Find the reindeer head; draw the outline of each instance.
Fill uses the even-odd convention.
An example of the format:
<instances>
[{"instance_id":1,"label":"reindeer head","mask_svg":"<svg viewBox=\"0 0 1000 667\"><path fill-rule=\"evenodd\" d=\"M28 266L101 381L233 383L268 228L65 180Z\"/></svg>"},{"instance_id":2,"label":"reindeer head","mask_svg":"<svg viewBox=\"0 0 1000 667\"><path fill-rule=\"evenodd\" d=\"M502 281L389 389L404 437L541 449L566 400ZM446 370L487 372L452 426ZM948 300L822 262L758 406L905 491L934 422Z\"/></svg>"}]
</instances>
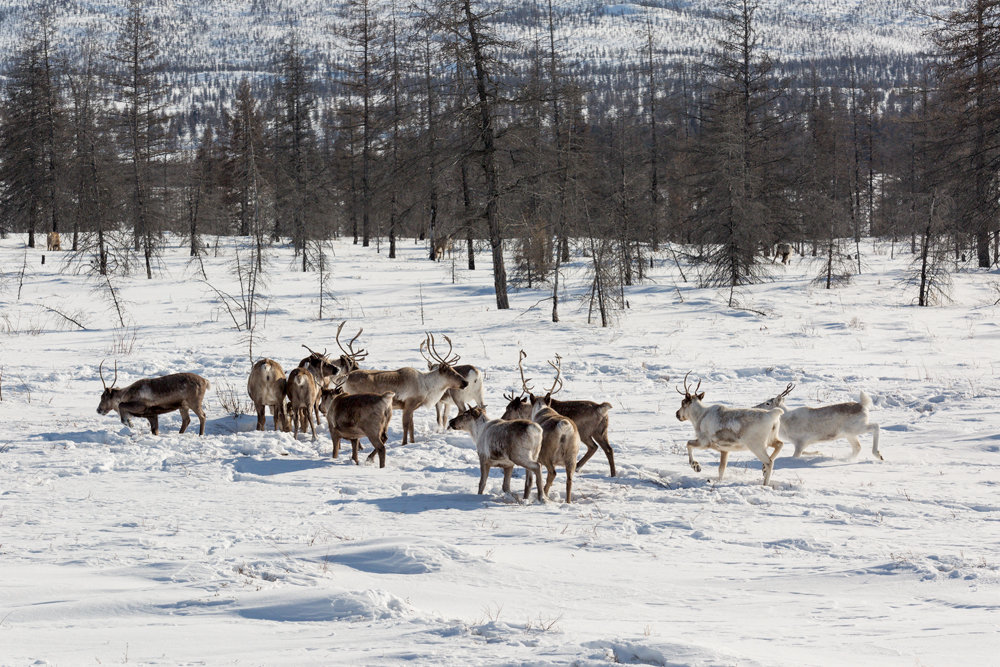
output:
<instances>
[{"instance_id":1,"label":"reindeer head","mask_svg":"<svg viewBox=\"0 0 1000 667\"><path fill-rule=\"evenodd\" d=\"M678 393L685 397L682 400L681 406L675 415L679 421L684 421L692 418L691 409L696 402L700 405L700 402L705 396L704 392L699 393L698 390L700 387L701 380L699 380L697 385L693 392L690 391L687 380L690 374L690 370L684 377L684 392L677 389Z\"/></svg>"},{"instance_id":2,"label":"reindeer head","mask_svg":"<svg viewBox=\"0 0 1000 667\"><path fill-rule=\"evenodd\" d=\"M480 406L476 406L467 407L454 418L449 421L448 430L463 430L471 433L473 424L481 420L487 419L484 408Z\"/></svg>"},{"instance_id":3,"label":"reindeer head","mask_svg":"<svg viewBox=\"0 0 1000 667\"><path fill-rule=\"evenodd\" d=\"M533 387L530 383L530 378L525 378L523 366L523 362L526 357L526 353L523 349L519 351L519 357L518 366L522 383L521 395L515 395L513 391L504 394L504 398L509 402L501 419L507 420L514 419L526 419L530 418L531 405L535 397L532 392Z\"/></svg>"},{"instance_id":4,"label":"reindeer head","mask_svg":"<svg viewBox=\"0 0 1000 667\"><path fill-rule=\"evenodd\" d=\"M359 362L368 356L368 352L362 348L358 350L354 350L354 344L363 332L363 328L360 328L358 332L348 343L346 350L340 341L339 337L346 322L345 319L338 327L335 339L342 353L335 365L339 367L341 374L345 374L350 372L359 368Z\"/></svg>"},{"instance_id":5,"label":"reindeer head","mask_svg":"<svg viewBox=\"0 0 1000 667\"><path fill-rule=\"evenodd\" d=\"M454 366L460 359L459 354L453 354L453 345L448 336L443 336L450 348L443 356L437 351L434 336L428 332L419 348L422 356L427 361L429 370L436 373L443 378L449 388L464 389L468 387L468 381L455 370Z\"/></svg>"},{"instance_id":6,"label":"reindeer head","mask_svg":"<svg viewBox=\"0 0 1000 667\"><path fill-rule=\"evenodd\" d=\"M122 389L115 389L114 386L117 380L117 362L115 362L115 374L110 388L106 383L103 377L103 360L99 366L99 373L104 387L97 412L102 415L106 415L113 410L117 410L119 404L121 400Z\"/></svg>"},{"instance_id":7,"label":"reindeer head","mask_svg":"<svg viewBox=\"0 0 1000 667\"><path fill-rule=\"evenodd\" d=\"M784 399L793 389L795 385L792 383L788 383L785 390L775 397L761 403L755 406L756 408L769 410L776 408L784 408L785 406Z\"/></svg>"}]
</instances>

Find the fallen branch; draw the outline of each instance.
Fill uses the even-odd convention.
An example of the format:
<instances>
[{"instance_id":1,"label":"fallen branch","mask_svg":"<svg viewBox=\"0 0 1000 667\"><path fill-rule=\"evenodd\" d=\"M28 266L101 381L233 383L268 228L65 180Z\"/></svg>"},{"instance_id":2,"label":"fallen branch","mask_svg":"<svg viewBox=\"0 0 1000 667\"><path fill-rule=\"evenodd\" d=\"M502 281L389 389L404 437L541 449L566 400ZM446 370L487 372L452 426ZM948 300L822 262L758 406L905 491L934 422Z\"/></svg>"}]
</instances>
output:
<instances>
[{"instance_id":1,"label":"fallen branch","mask_svg":"<svg viewBox=\"0 0 1000 667\"><path fill-rule=\"evenodd\" d=\"M552 300L553 296L548 296L539 300L534 304L517 315L514 319L515 320L535 308L540 304L546 301Z\"/></svg>"},{"instance_id":2,"label":"fallen branch","mask_svg":"<svg viewBox=\"0 0 1000 667\"><path fill-rule=\"evenodd\" d=\"M56 309L50 307L43 304L38 304L43 308L62 317L66 320L77 326L82 330L86 331L88 329L75 319Z\"/></svg>"}]
</instances>

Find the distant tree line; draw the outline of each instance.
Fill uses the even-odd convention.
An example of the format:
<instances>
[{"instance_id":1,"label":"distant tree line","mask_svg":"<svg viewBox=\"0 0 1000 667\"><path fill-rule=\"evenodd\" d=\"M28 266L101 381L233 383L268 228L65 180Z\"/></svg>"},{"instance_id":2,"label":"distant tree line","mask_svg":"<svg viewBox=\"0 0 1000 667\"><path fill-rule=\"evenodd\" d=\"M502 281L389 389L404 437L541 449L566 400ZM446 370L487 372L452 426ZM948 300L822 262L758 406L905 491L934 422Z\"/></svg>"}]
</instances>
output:
<instances>
[{"instance_id":1,"label":"distant tree line","mask_svg":"<svg viewBox=\"0 0 1000 667\"><path fill-rule=\"evenodd\" d=\"M290 241L301 271L326 270L321 242L342 236L394 258L403 239L423 240L432 261L444 247L455 246L471 271L479 246L491 251L497 308L508 308L508 286L551 287L552 317L558 321L560 268L575 248L591 270L591 312L603 322L625 303L626 287L642 281L656 258L677 261L677 242L701 264L700 283L729 288L730 305L738 305L740 287L764 279L778 241L823 260L816 280L829 288L864 270L862 237L887 237L912 253L921 306L943 294L948 268L964 261L988 269L1000 256L1000 191L1000 3L976 0L938 22L935 57L890 81L884 64L850 56L811 63L773 63L758 32L754 0L725 0L716 15L725 33L708 62L679 64L661 52L653 24L636 24L642 46L630 67L613 69L564 62L552 0L537 0L521 44L503 42L480 1L429 0L415 10L390 0L352 0L345 6L338 54L307 53L292 29L261 74L182 107L143 0L128 0L111 48L100 49L93 34L70 52L55 40L55 1L39 4L19 51L10 62L0 100L0 234L27 233L29 247L45 232L58 231L84 264L99 275L140 270L152 278L166 232L185 238L193 258L207 252L213 236L242 235L254 241L257 270L270 244ZM529 56L516 68L508 56L515 49Z\"/></svg>"}]
</instances>

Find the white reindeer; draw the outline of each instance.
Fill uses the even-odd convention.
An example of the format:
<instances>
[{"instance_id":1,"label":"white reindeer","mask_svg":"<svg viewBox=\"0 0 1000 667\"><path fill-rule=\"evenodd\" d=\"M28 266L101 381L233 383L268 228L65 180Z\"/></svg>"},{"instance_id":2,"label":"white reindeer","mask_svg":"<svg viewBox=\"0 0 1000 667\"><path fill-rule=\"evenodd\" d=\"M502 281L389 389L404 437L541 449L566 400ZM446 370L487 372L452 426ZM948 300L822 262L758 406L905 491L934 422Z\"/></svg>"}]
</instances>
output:
<instances>
[{"instance_id":1,"label":"white reindeer","mask_svg":"<svg viewBox=\"0 0 1000 667\"><path fill-rule=\"evenodd\" d=\"M466 409L449 422L448 429L463 430L469 433L475 442L480 461L480 480L477 493L483 495L491 466L504 469L503 491L509 493L511 476L515 465L524 467L528 474L534 474L540 503L546 501L541 478L541 469L538 459L542 444L543 428L538 424L525 420L489 420L482 407L476 406ZM525 499L530 489L526 488Z\"/></svg>"},{"instance_id":2,"label":"white reindeer","mask_svg":"<svg viewBox=\"0 0 1000 667\"><path fill-rule=\"evenodd\" d=\"M780 420L779 438L784 441L793 443L795 448L793 457L798 458L803 454L806 446L819 442L830 441L845 438L852 446L852 459L857 457L862 449L858 435L871 432L873 439L872 453L878 460L884 460L879 450L879 425L869 421L869 411L873 404L870 398L864 391L860 392L859 401L823 406L818 408L802 407L790 410L785 408L784 400L794 387L794 383L789 383L784 391L775 397L760 404L755 407L766 409L777 408L786 409Z\"/></svg>"},{"instance_id":3,"label":"white reindeer","mask_svg":"<svg viewBox=\"0 0 1000 667\"><path fill-rule=\"evenodd\" d=\"M750 450L763 464L763 485L769 483L775 460L783 444L778 438L779 421L784 411L780 407L769 410L757 409L733 409L718 405L705 406L702 402L705 393L699 393L700 380L693 393L688 389L687 374L684 379L684 388L682 404L676 415L679 421L690 420L695 428L696 439L688 442L689 463L696 472L700 472L700 465L693 459L693 449L713 449L720 452L719 480L723 479L729 451ZM774 448L770 457L767 452L768 447Z\"/></svg>"}]
</instances>

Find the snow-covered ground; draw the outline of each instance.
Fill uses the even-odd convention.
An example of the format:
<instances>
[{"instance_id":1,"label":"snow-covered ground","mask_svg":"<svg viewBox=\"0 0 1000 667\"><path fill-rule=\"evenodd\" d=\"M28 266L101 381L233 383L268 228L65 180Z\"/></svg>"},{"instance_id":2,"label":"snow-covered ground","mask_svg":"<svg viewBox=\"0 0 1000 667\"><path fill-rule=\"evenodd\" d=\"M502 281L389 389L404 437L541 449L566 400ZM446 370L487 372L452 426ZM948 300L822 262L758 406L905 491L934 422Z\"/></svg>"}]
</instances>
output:
<instances>
[{"instance_id":1,"label":"snow-covered ground","mask_svg":"<svg viewBox=\"0 0 1000 667\"><path fill-rule=\"evenodd\" d=\"M515 292L510 311L496 311L486 253L475 272L423 260L423 248L404 242L400 260L337 241L326 319L318 320L318 275L298 272L287 248L271 253L266 320L256 334L255 353L294 367L308 345L331 348L337 322L363 328L368 368L423 365L417 349L425 330L450 334L463 360L486 370L488 412L497 417L517 379L517 349L524 348L536 387L552 381L546 358L562 354L566 396L608 400L619 476L611 479L600 451L577 476L573 505L565 505L561 470L548 505L504 495L495 470L483 496L475 495L479 466L468 435L437 430L432 409L416 413L417 444L402 447L399 415L393 416L386 469L330 458L330 439L253 432L254 417L226 415L218 393L232 387L243 402L249 363L246 341L180 247L167 248L158 277L117 279L136 338L116 330L117 316L93 279L64 264L70 254L24 251L23 238L0 240L0 664L563 664L567 663L944 665L995 663L1000 647L1000 340L995 272L956 274L953 303L928 310L911 306L915 290L899 283L910 255L890 259L888 246L865 244L865 272L849 286L829 292L809 284L819 267L798 255L768 283L744 290L742 303L768 316L725 308L725 294L681 281L672 262L660 257L650 282L628 290L630 309L608 330L586 324L584 257L567 268L563 322L551 324L543 291ZM733 454L724 481L716 482L718 455L701 452L702 473L689 469L684 446L693 429L674 417L680 398L673 389L689 369L711 402L750 406L795 382L789 407L854 400L862 388L873 397L885 462L872 460L869 437L855 462L845 441L814 446L823 454L792 459L789 445L776 463L771 487L761 487L760 464L747 453ZM144 376L191 370L210 379L208 435L177 434L179 415L164 415L158 437L95 412L101 391L98 363L118 361L119 386ZM232 292L231 244L204 260L209 283ZM76 318L85 331L48 309Z\"/></svg>"}]
</instances>

